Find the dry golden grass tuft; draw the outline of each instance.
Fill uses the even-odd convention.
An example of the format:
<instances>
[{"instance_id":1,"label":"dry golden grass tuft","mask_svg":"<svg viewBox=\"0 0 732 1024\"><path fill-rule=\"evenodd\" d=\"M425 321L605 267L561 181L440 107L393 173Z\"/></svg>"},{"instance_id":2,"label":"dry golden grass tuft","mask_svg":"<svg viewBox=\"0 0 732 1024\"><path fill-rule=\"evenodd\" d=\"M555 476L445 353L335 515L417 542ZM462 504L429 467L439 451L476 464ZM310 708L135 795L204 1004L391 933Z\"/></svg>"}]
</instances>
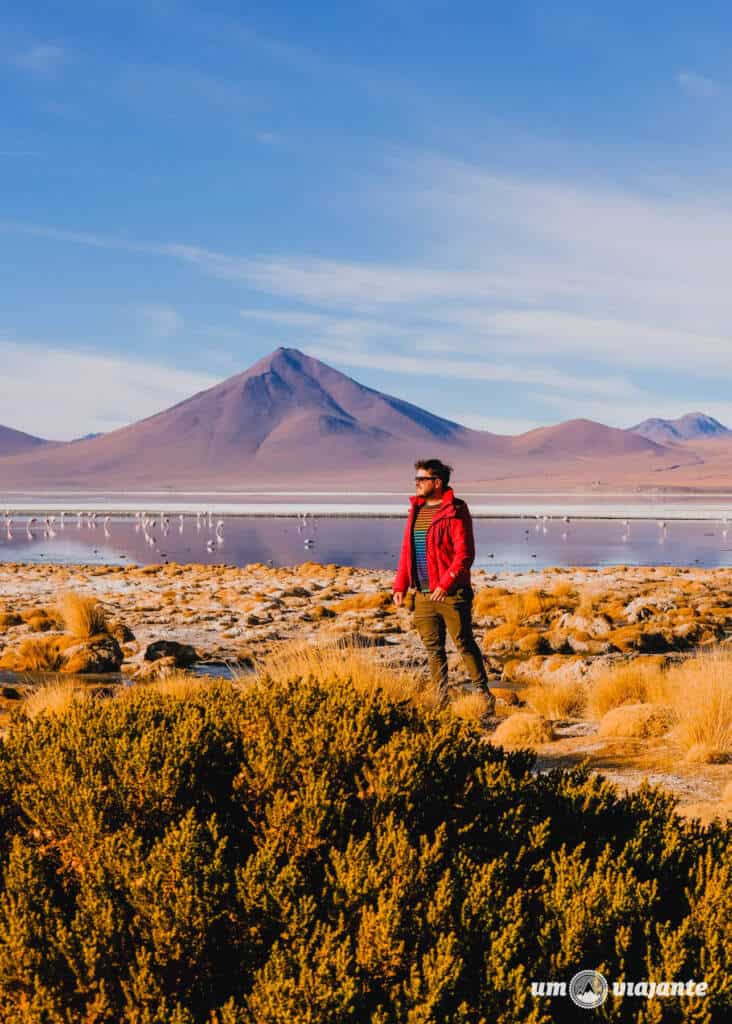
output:
<instances>
[{"instance_id":1,"label":"dry golden grass tuft","mask_svg":"<svg viewBox=\"0 0 732 1024\"><path fill-rule=\"evenodd\" d=\"M27 717L34 719L42 715L63 715L75 703L92 699L88 691L71 681L56 678L35 687L26 699L23 706L23 711Z\"/></svg>"},{"instance_id":2,"label":"dry golden grass tuft","mask_svg":"<svg viewBox=\"0 0 732 1024\"><path fill-rule=\"evenodd\" d=\"M393 608L393 600L391 592L378 592L376 593L357 594L343 599L331 605L331 610L340 613L350 611L372 610Z\"/></svg>"},{"instance_id":3,"label":"dry golden grass tuft","mask_svg":"<svg viewBox=\"0 0 732 1024\"><path fill-rule=\"evenodd\" d=\"M516 647L519 652L523 654L534 655L549 649L547 642L542 634L534 630L530 630L516 640Z\"/></svg>"},{"instance_id":4,"label":"dry golden grass tuft","mask_svg":"<svg viewBox=\"0 0 732 1024\"><path fill-rule=\"evenodd\" d=\"M732 807L732 778L725 786L722 792L721 797L721 801L724 806Z\"/></svg>"},{"instance_id":5,"label":"dry golden grass tuft","mask_svg":"<svg viewBox=\"0 0 732 1024\"><path fill-rule=\"evenodd\" d=\"M480 723L486 716L489 712L491 705L487 696L482 693L466 693L458 696L450 702L449 708L453 715L464 720Z\"/></svg>"},{"instance_id":6,"label":"dry golden grass tuft","mask_svg":"<svg viewBox=\"0 0 732 1024\"><path fill-rule=\"evenodd\" d=\"M55 610L41 607L26 609L20 613L21 620L34 632L44 632L52 629L61 627L61 620Z\"/></svg>"},{"instance_id":7,"label":"dry golden grass tuft","mask_svg":"<svg viewBox=\"0 0 732 1024\"><path fill-rule=\"evenodd\" d=\"M540 715L526 712L519 712L508 717L502 721L490 737L490 742L507 748L539 745L550 741L555 737L550 723Z\"/></svg>"},{"instance_id":8,"label":"dry golden grass tuft","mask_svg":"<svg viewBox=\"0 0 732 1024\"><path fill-rule=\"evenodd\" d=\"M645 738L659 737L667 734L677 720L675 712L669 706L647 703L623 705L612 709L601 720L597 734L602 737Z\"/></svg>"},{"instance_id":9,"label":"dry golden grass tuft","mask_svg":"<svg viewBox=\"0 0 732 1024\"><path fill-rule=\"evenodd\" d=\"M73 591L69 591L61 596L59 603L59 610L66 630L73 636L79 639L85 639L108 632L107 620L103 610L97 599L89 595L81 595Z\"/></svg>"},{"instance_id":10,"label":"dry golden grass tuft","mask_svg":"<svg viewBox=\"0 0 732 1024\"><path fill-rule=\"evenodd\" d=\"M672 704L680 720L674 732L674 737L688 756L695 747L706 748L710 758L717 761L732 757L732 653L717 649L704 652L674 667L669 673L672 686Z\"/></svg>"},{"instance_id":11,"label":"dry golden grass tuft","mask_svg":"<svg viewBox=\"0 0 732 1024\"><path fill-rule=\"evenodd\" d=\"M730 756L728 752L705 743L697 743L688 748L684 755L684 761L690 764L720 764L729 762Z\"/></svg>"},{"instance_id":12,"label":"dry golden grass tuft","mask_svg":"<svg viewBox=\"0 0 732 1024\"><path fill-rule=\"evenodd\" d=\"M9 611L0 612L0 629L6 629L21 625L23 620L18 613Z\"/></svg>"},{"instance_id":13,"label":"dry golden grass tuft","mask_svg":"<svg viewBox=\"0 0 732 1024\"><path fill-rule=\"evenodd\" d=\"M602 719L608 712L623 705L660 704L672 709L677 722L671 734L687 760L697 763L720 762L732 757L732 652L712 648L666 669L656 657L637 658L614 667L597 669L590 677L587 713L590 717Z\"/></svg>"},{"instance_id":14,"label":"dry golden grass tuft","mask_svg":"<svg viewBox=\"0 0 732 1024\"><path fill-rule=\"evenodd\" d=\"M578 597L576 588L572 583L567 580L557 580L552 587L548 590L549 595L564 606L576 603Z\"/></svg>"},{"instance_id":15,"label":"dry golden grass tuft","mask_svg":"<svg viewBox=\"0 0 732 1024\"><path fill-rule=\"evenodd\" d=\"M607 595L605 589L600 587L596 584L588 584L578 589L578 600L576 611L578 615L590 618L594 615L597 609Z\"/></svg>"},{"instance_id":16,"label":"dry golden grass tuft","mask_svg":"<svg viewBox=\"0 0 732 1024\"><path fill-rule=\"evenodd\" d=\"M59 636L45 636L43 637L29 637L23 640L17 648L9 648L5 650L0 658L0 669L16 672L51 672L59 670L64 662L63 652L74 641L70 638Z\"/></svg>"},{"instance_id":17,"label":"dry golden grass tuft","mask_svg":"<svg viewBox=\"0 0 732 1024\"><path fill-rule=\"evenodd\" d=\"M490 648L495 644L514 639L516 634L516 626L512 623L504 623L486 631L483 637L483 643L486 648Z\"/></svg>"},{"instance_id":18,"label":"dry golden grass tuft","mask_svg":"<svg viewBox=\"0 0 732 1024\"><path fill-rule=\"evenodd\" d=\"M476 592L473 602L472 611L474 616L479 618L495 614L502 598L506 596L509 592L506 588L500 587L485 587Z\"/></svg>"},{"instance_id":19,"label":"dry golden grass tuft","mask_svg":"<svg viewBox=\"0 0 732 1024\"><path fill-rule=\"evenodd\" d=\"M548 719L557 719L581 717L585 710L587 702L587 686L582 680L575 678L566 678L555 681L541 681L529 687L522 692L522 697L533 711Z\"/></svg>"},{"instance_id":20,"label":"dry golden grass tuft","mask_svg":"<svg viewBox=\"0 0 732 1024\"><path fill-rule=\"evenodd\" d=\"M211 678L199 676L182 670L172 672L164 677L144 685L146 689L173 698L183 700L197 694L211 682ZM131 692L133 688L132 687L122 690L122 694Z\"/></svg>"},{"instance_id":21,"label":"dry golden grass tuft","mask_svg":"<svg viewBox=\"0 0 732 1024\"><path fill-rule=\"evenodd\" d=\"M657 659L639 657L630 661L609 667L603 664L590 674L587 702L587 714L594 719L601 719L609 711L624 704L655 703L670 703L669 681L667 672Z\"/></svg>"},{"instance_id":22,"label":"dry golden grass tuft","mask_svg":"<svg viewBox=\"0 0 732 1024\"><path fill-rule=\"evenodd\" d=\"M496 607L496 614L504 618L506 623L516 626L520 625L530 618L544 614L552 607L554 601L537 588L527 590L506 595Z\"/></svg>"},{"instance_id":23,"label":"dry golden grass tuft","mask_svg":"<svg viewBox=\"0 0 732 1024\"><path fill-rule=\"evenodd\" d=\"M357 636L351 635L313 643L298 640L283 642L256 664L256 680L263 681L285 682L294 678L311 677L323 684L338 685L350 680L360 693L370 694L381 688L390 698L398 700L410 700L423 707L436 707L439 703L439 696L433 684L423 682L421 670L418 666L405 668L375 655L372 647L362 642ZM250 685L251 680L244 676L244 685Z\"/></svg>"}]
</instances>

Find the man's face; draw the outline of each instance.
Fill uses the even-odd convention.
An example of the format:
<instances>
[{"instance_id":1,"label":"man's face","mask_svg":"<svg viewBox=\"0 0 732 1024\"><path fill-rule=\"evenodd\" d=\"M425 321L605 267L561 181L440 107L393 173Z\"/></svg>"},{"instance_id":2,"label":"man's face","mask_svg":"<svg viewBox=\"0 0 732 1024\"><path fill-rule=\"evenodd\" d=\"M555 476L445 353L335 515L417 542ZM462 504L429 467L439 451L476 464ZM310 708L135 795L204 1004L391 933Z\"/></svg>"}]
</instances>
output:
<instances>
[{"instance_id":1,"label":"man's face","mask_svg":"<svg viewBox=\"0 0 732 1024\"><path fill-rule=\"evenodd\" d=\"M441 495L442 491L442 484L440 479L432 474L429 470L421 469L416 470L415 482L417 495L428 500L433 499Z\"/></svg>"}]
</instances>

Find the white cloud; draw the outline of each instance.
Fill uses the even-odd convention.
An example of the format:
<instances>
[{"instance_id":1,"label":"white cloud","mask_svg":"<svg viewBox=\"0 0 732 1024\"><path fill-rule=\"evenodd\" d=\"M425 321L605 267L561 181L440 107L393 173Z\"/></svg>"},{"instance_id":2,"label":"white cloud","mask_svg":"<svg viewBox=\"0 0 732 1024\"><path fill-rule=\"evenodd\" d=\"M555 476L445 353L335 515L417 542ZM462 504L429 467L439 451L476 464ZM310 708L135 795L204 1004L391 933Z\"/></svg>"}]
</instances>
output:
<instances>
[{"instance_id":1,"label":"white cloud","mask_svg":"<svg viewBox=\"0 0 732 1024\"><path fill-rule=\"evenodd\" d=\"M127 359L47 346L37 343L0 338L0 363L4 367L0 383L0 405L3 425L52 439L67 440L90 432L107 431L160 411L175 403L217 383L217 378L139 359Z\"/></svg>"},{"instance_id":2,"label":"white cloud","mask_svg":"<svg viewBox=\"0 0 732 1024\"><path fill-rule=\"evenodd\" d=\"M620 376L575 376L547 367L538 367L500 362L491 358L479 360L424 358L418 355L400 355L385 351L341 349L319 345L307 345L305 351L316 358L349 366L366 367L422 376L447 377L465 381L478 380L497 382L511 382L522 386L543 387L562 392L612 396L622 391L635 393L636 389L630 382Z\"/></svg>"},{"instance_id":3,"label":"white cloud","mask_svg":"<svg viewBox=\"0 0 732 1024\"><path fill-rule=\"evenodd\" d=\"M44 44L34 46L12 58L12 63L18 68L35 74L52 75L58 70L67 57L65 49L59 45Z\"/></svg>"},{"instance_id":4,"label":"white cloud","mask_svg":"<svg viewBox=\"0 0 732 1024\"><path fill-rule=\"evenodd\" d=\"M678 83L683 91L692 96L700 98L710 98L718 95L720 91L719 87L714 80L691 71L681 71L678 76Z\"/></svg>"},{"instance_id":5,"label":"white cloud","mask_svg":"<svg viewBox=\"0 0 732 1024\"><path fill-rule=\"evenodd\" d=\"M280 343L293 344L341 365L388 369L414 375L425 373L425 351L454 379L481 379L533 387L538 395L555 402L558 416L597 414L615 425L660 412L667 390L696 395L690 403L711 409L703 387L732 372L732 296L727 273L732 260L732 195L686 184L648 183L633 188L494 174L478 166L417 154L402 154L387 195L383 188L361 195L367 213L371 200L386 221L405 224L404 239L417 224L429 240L411 260L375 262L310 258L249 258L179 242L154 242L9 223L1 227L59 241L173 259L243 289L260 291L272 308L243 308L241 319L275 329ZM660 372L664 379L656 394L639 385L640 375Z\"/></svg>"}]
</instances>

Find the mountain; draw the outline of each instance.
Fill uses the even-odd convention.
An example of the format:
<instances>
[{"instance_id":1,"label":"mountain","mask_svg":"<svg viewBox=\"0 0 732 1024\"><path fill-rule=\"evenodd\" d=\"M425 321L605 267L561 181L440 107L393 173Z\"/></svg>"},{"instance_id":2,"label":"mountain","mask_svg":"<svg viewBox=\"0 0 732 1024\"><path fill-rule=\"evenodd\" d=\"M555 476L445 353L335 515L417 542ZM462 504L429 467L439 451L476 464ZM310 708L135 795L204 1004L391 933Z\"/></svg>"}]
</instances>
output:
<instances>
[{"instance_id":1,"label":"mountain","mask_svg":"<svg viewBox=\"0 0 732 1024\"><path fill-rule=\"evenodd\" d=\"M651 439L620 429L614 428L586 419L575 419L550 427L535 429L513 438L512 449L515 454L551 457L565 456L585 458L594 455L609 456L624 456L645 452L658 454L663 452L663 446Z\"/></svg>"},{"instance_id":2,"label":"mountain","mask_svg":"<svg viewBox=\"0 0 732 1024\"><path fill-rule=\"evenodd\" d=\"M711 438L732 436L732 431L726 427L714 418L700 412L693 412L673 420L658 418L650 418L628 429L633 433L661 444L672 444L692 440L702 440Z\"/></svg>"},{"instance_id":3,"label":"mountain","mask_svg":"<svg viewBox=\"0 0 732 1024\"><path fill-rule=\"evenodd\" d=\"M357 480L365 465L372 467L372 476L378 476L380 465L399 464L424 452L441 457L494 440L498 449L508 441L493 434L471 430L390 395L373 390L294 348L279 348L243 372L160 413L102 436L58 446L53 452L28 455L4 461L2 479L42 482L47 486L73 486L88 480L99 486L180 486L203 482L246 489L253 477L257 482L280 481L294 475L306 482L314 478L338 481L346 474Z\"/></svg>"},{"instance_id":4,"label":"mountain","mask_svg":"<svg viewBox=\"0 0 732 1024\"><path fill-rule=\"evenodd\" d=\"M38 438L0 451L0 485L10 489L106 489L118 491L245 491L287 489L309 491L325 489L350 493L412 492L413 462L418 458L438 457L454 466L457 488L556 492L602 487L655 488L702 485L711 487L732 476L732 445L719 440L705 446L700 442L667 445L633 431L620 430L581 418L512 437L470 429L403 400L368 387L294 348L278 348L247 370L146 419L103 435L62 443L42 443Z\"/></svg>"},{"instance_id":5,"label":"mountain","mask_svg":"<svg viewBox=\"0 0 732 1024\"><path fill-rule=\"evenodd\" d=\"M0 425L0 457L8 455L13 455L36 448L36 447L50 443L38 437Z\"/></svg>"}]
</instances>

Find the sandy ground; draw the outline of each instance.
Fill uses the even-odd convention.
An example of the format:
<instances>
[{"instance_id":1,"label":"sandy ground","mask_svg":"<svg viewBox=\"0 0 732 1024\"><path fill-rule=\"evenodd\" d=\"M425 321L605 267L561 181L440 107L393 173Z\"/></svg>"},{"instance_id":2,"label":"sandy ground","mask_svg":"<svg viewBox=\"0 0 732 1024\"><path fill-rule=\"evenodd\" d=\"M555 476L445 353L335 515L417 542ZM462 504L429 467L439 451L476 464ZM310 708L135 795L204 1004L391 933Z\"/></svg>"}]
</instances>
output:
<instances>
[{"instance_id":1,"label":"sandy ground","mask_svg":"<svg viewBox=\"0 0 732 1024\"><path fill-rule=\"evenodd\" d=\"M408 608L395 609L389 598L393 573L311 563L285 568L176 565L137 567L0 564L0 612L24 614L53 607L63 591L97 595L111 621L129 626L135 638L124 643L123 673L130 677L144 665L143 656L149 642L169 639L195 647L202 670L214 673L226 666L246 666L289 641L320 641L344 635L357 636L372 647L373 657L425 674L425 656ZM732 570L620 568L600 570L578 569L496 574L482 571L472 574L476 598L475 629L495 691L518 702L535 674L549 671L581 676L602 658L608 663L637 656L684 658L701 644L723 644L732 633ZM540 771L585 761L623 789L634 789L644 780L662 785L676 795L679 812L708 820L732 815L720 796L732 776L732 763L687 765L669 737L641 740L598 737L598 722L579 718L553 722L558 739L537 748ZM512 593L553 592L563 586L591 596L589 613L585 603L585 618L591 618L592 601L613 602L619 620L602 630L577 613L554 609L552 622L528 618L508 641L501 633L502 620L491 609L481 611L481 592L500 588ZM36 633L26 621L0 629L0 659ZM6 695L0 697L0 725L17 703L11 691L23 692L23 677L0 672ZM540 656L522 641L545 628L554 645L559 629L562 654L546 651ZM449 640L451 681L467 684L465 672ZM517 709L499 701L498 718L484 724L488 740L499 721Z\"/></svg>"}]
</instances>

